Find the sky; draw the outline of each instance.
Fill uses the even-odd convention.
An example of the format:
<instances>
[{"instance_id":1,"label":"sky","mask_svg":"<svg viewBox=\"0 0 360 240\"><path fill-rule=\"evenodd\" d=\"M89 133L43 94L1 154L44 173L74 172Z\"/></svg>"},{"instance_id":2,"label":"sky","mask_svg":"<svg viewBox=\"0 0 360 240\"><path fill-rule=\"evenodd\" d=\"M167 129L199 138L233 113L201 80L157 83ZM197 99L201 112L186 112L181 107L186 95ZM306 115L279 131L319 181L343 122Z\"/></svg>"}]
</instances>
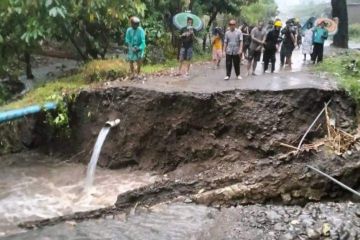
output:
<instances>
[{"instance_id":1,"label":"sky","mask_svg":"<svg viewBox=\"0 0 360 240\"><path fill-rule=\"evenodd\" d=\"M281 17L282 16L287 16L289 12L288 11L292 6L307 3L312 3L316 4L323 3L327 3L327 1L330 5L331 0L275 0L278 5Z\"/></svg>"},{"instance_id":2,"label":"sky","mask_svg":"<svg viewBox=\"0 0 360 240\"><path fill-rule=\"evenodd\" d=\"M330 0L275 0L279 6L288 6L295 5L306 2L310 2L319 3L326 2L330 2Z\"/></svg>"}]
</instances>

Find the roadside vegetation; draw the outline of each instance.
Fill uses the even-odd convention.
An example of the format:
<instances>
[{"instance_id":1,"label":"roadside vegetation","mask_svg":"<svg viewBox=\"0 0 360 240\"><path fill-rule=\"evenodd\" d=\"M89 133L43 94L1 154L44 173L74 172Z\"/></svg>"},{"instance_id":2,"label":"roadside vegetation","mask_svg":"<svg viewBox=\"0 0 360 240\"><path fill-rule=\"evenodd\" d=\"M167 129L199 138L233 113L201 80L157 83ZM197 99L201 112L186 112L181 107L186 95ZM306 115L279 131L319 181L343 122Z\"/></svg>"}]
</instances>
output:
<instances>
[{"instance_id":1,"label":"roadside vegetation","mask_svg":"<svg viewBox=\"0 0 360 240\"><path fill-rule=\"evenodd\" d=\"M356 52L351 52L349 51L343 54L325 58L324 62L316 66L316 70L320 72L325 72L330 74L336 78L340 87L344 88L356 101L360 103L360 53Z\"/></svg>"},{"instance_id":2,"label":"roadside vegetation","mask_svg":"<svg viewBox=\"0 0 360 240\"><path fill-rule=\"evenodd\" d=\"M350 41L358 41L356 42L360 41L360 24L358 23L354 24L349 25L349 37Z\"/></svg>"}]
</instances>

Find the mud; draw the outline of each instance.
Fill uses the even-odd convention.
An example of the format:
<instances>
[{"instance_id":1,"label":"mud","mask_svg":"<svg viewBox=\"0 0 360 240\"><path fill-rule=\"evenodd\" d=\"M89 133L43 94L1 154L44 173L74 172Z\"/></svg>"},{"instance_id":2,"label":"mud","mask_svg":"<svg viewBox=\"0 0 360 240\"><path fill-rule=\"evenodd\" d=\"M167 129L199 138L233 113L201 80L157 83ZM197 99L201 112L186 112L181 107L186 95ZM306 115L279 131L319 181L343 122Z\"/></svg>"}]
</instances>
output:
<instances>
[{"instance_id":1,"label":"mud","mask_svg":"<svg viewBox=\"0 0 360 240\"><path fill-rule=\"evenodd\" d=\"M336 120L336 125L349 133L355 133L357 125L356 106L353 100L341 91L328 89L316 89L310 88L273 91L245 90L232 90L221 92L204 93L186 92L162 92L132 87L109 87L82 91L71 108L71 119L72 139L65 140L51 137L40 119L34 119L26 138L28 148L39 147L38 151L46 151L64 157L70 157L74 161L87 163L98 132L107 120L121 119L120 126L112 129L102 151L99 166L115 169L130 167L145 171L155 171L163 175L162 179L152 184L120 194L114 206L87 212L82 212L55 218L31 221L19 225L28 229L58 224L67 221L81 221L126 213L137 207L150 207L166 202L181 202L201 204L219 209L247 204L272 203L295 205L304 205L309 201L353 199L351 195L344 190L308 169L307 164L315 166L353 188L360 188L360 155L355 146L342 156L335 155L331 150L324 147L319 151L304 152L295 156L283 156L289 149L281 147L279 143L296 145L309 126L327 102L331 100L330 108ZM326 130L319 119L319 123L305 141L310 142L325 136ZM7 131L5 138L10 135L11 131Z\"/></svg>"},{"instance_id":2,"label":"mud","mask_svg":"<svg viewBox=\"0 0 360 240\"><path fill-rule=\"evenodd\" d=\"M356 126L355 105L352 100L340 91L330 90L306 89L290 90L274 92L270 91L245 91L237 90L225 92L207 94L191 93L164 93L134 88L122 87L124 88L109 88L105 90L85 91L81 93L73 107L73 141L71 145L74 153L85 149L88 153L92 147L92 140L96 138L98 131L107 120L118 118L122 120L120 126L112 130L102 152L100 162L101 166L112 168L119 168L130 165L138 165L141 169L156 170L166 172L174 170L180 166L189 163L211 161L232 161L257 159L272 156L280 151L278 142L296 144L316 116L324 106L324 103L332 99L331 109L338 115L337 122L351 132ZM311 134L310 138L325 135L321 126L318 131ZM83 160L89 160L87 155Z\"/></svg>"}]
</instances>

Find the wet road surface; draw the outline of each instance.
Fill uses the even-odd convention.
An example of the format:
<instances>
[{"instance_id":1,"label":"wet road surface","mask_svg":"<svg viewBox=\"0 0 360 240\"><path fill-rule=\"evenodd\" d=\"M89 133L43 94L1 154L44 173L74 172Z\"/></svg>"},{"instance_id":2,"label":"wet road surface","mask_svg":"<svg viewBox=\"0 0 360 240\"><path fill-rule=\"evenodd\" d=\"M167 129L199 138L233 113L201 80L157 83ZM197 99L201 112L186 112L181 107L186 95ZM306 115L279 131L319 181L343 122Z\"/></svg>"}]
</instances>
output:
<instances>
[{"instance_id":1,"label":"wet road surface","mask_svg":"<svg viewBox=\"0 0 360 240\"><path fill-rule=\"evenodd\" d=\"M311 64L310 62L304 62L301 50L295 50L293 58L294 65L291 70L286 67L280 71L280 63L276 62L276 70L274 74L268 73L262 74L263 64L259 62L256 72L257 76L246 76L247 72L245 64L241 66L241 72L242 80L235 80L234 72L231 79L227 81L223 80L225 76L225 70L224 61L219 69L214 70L211 63L203 64L195 64L191 70L190 77L182 76L178 77L174 76L165 76L147 79L144 81L140 80L132 82L119 83L123 86L133 86L157 91L170 92L180 91L191 92L207 93L232 90L236 89L249 90L261 90L278 91L292 89L314 88L327 90L336 89L336 85L334 81L318 73L312 73L308 71Z\"/></svg>"}]
</instances>

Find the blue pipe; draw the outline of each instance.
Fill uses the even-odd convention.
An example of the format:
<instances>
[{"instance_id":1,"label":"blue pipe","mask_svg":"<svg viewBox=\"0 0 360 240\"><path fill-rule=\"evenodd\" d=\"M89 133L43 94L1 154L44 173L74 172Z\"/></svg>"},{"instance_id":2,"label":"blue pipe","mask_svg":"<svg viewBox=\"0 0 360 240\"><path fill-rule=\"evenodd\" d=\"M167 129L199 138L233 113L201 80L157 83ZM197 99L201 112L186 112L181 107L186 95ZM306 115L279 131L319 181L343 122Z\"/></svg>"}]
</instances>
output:
<instances>
[{"instance_id":1,"label":"blue pipe","mask_svg":"<svg viewBox=\"0 0 360 240\"><path fill-rule=\"evenodd\" d=\"M21 118L25 116L37 113L43 110L54 110L57 108L57 104L52 102L47 102L49 103L45 103L43 106L37 105L35 105L19 109L12 110L3 112L0 112L0 123L2 123L10 121Z\"/></svg>"}]
</instances>

